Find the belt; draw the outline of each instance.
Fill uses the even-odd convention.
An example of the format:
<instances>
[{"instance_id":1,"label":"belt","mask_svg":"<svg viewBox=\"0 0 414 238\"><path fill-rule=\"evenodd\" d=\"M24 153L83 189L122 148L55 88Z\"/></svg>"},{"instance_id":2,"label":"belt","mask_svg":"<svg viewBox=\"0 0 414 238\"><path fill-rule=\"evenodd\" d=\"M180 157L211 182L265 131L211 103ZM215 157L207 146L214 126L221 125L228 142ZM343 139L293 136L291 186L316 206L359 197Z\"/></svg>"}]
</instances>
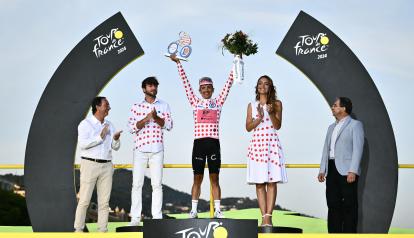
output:
<instances>
[{"instance_id":1,"label":"belt","mask_svg":"<svg viewBox=\"0 0 414 238\"><path fill-rule=\"evenodd\" d=\"M99 163L104 163L111 162L111 160L106 160L96 159L85 157L80 157L83 159Z\"/></svg>"},{"instance_id":2,"label":"belt","mask_svg":"<svg viewBox=\"0 0 414 238\"><path fill-rule=\"evenodd\" d=\"M333 157L329 157L329 160L335 160L335 158Z\"/></svg>"}]
</instances>

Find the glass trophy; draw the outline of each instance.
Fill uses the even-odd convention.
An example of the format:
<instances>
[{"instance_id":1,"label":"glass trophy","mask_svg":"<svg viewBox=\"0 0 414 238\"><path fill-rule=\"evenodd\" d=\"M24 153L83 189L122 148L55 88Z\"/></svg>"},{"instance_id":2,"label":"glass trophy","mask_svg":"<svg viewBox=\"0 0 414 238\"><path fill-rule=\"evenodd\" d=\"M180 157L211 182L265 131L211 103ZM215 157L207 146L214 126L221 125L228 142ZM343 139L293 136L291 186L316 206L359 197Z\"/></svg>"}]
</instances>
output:
<instances>
[{"instance_id":1,"label":"glass trophy","mask_svg":"<svg viewBox=\"0 0 414 238\"><path fill-rule=\"evenodd\" d=\"M182 31L182 32L179 33L179 39L175 41L170 43L167 48L168 53L164 53L166 57L170 57L171 55L175 54L178 59L182 60L187 61L192 52L191 43L191 38L188 33Z\"/></svg>"}]
</instances>

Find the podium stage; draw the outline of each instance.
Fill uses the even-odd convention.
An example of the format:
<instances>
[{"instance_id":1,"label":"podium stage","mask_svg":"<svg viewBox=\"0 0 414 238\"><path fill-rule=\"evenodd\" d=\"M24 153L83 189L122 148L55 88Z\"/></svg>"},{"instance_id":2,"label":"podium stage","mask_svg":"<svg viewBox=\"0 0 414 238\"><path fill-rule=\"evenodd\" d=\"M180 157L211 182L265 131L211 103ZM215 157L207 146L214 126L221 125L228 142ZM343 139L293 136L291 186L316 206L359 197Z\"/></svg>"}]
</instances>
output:
<instances>
[{"instance_id":1,"label":"podium stage","mask_svg":"<svg viewBox=\"0 0 414 238\"><path fill-rule=\"evenodd\" d=\"M116 228L116 232L143 232L143 237L146 238L172 237L183 238L191 237L204 238L224 238L228 237L247 238L251 238L258 237L258 233L302 233L302 229L289 227L257 227L258 222L254 219L152 219L152 220L143 220L143 226L125 226Z\"/></svg>"}]
</instances>

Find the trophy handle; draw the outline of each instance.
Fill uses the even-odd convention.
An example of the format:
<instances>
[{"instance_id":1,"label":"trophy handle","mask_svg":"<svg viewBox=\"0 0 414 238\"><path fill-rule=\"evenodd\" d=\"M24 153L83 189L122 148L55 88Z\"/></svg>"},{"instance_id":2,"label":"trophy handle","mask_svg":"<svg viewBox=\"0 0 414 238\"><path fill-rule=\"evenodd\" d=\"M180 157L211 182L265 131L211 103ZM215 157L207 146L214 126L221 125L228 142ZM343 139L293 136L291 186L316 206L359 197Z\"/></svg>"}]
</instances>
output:
<instances>
[{"instance_id":1,"label":"trophy handle","mask_svg":"<svg viewBox=\"0 0 414 238\"><path fill-rule=\"evenodd\" d=\"M188 59L186 58L181 57L177 56L175 57L181 61L185 61L188 62ZM168 53L165 54L163 55L169 58L171 55L172 54L166 54Z\"/></svg>"}]
</instances>

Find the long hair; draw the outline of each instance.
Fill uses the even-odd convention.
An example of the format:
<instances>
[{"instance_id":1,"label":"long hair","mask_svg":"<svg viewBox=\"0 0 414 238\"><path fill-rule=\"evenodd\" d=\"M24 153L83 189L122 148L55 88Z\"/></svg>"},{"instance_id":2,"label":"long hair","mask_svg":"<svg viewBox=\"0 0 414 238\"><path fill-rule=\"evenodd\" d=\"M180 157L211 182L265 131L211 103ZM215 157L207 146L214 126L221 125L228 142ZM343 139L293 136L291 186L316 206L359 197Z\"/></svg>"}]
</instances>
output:
<instances>
[{"instance_id":1,"label":"long hair","mask_svg":"<svg viewBox=\"0 0 414 238\"><path fill-rule=\"evenodd\" d=\"M277 95L276 88L273 83L272 79L268 76L266 75L264 75L260 77L259 78L256 85L255 89L256 99L258 101L260 100L260 96L258 90L258 85L261 78L266 78L269 82L269 90L267 94L266 104L275 103L277 99Z\"/></svg>"}]
</instances>

